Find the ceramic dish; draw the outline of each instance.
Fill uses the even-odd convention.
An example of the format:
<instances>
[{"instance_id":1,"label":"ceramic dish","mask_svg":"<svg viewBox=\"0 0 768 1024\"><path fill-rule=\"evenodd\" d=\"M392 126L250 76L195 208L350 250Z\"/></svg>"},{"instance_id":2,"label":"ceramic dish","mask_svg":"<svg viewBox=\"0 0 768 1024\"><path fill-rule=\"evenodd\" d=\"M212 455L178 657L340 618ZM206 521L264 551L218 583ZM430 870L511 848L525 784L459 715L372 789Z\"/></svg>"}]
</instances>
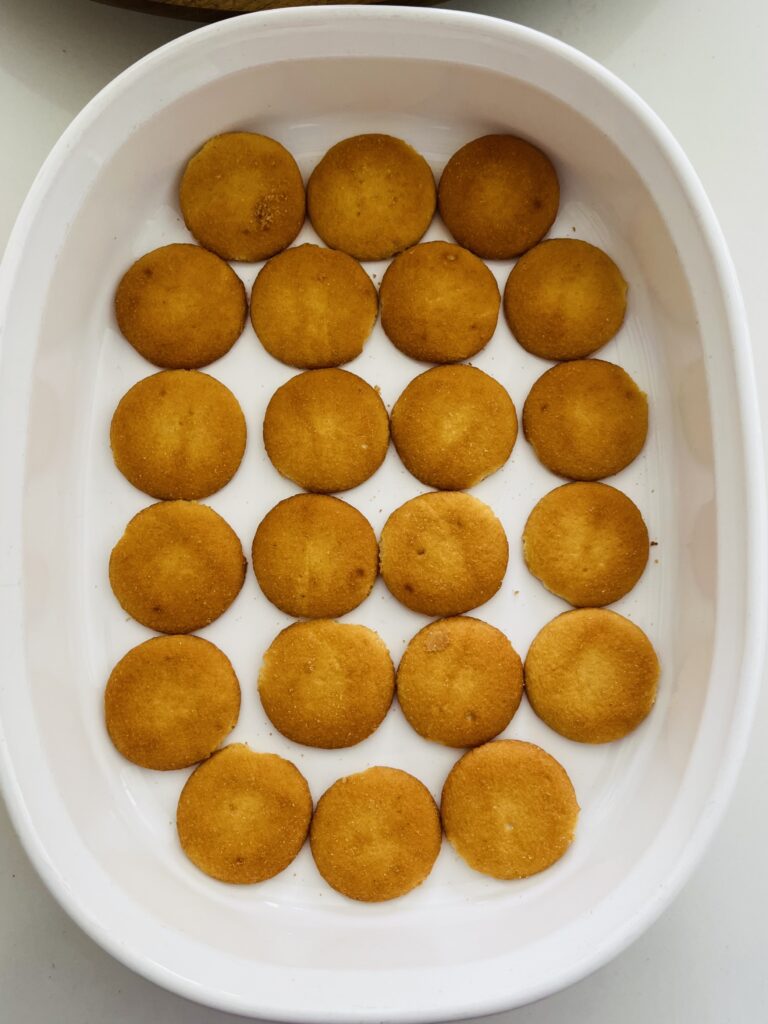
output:
<instances>
[{"instance_id":1,"label":"ceramic dish","mask_svg":"<svg viewBox=\"0 0 768 1024\"><path fill-rule=\"evenodd\" d=\"M765 616L764 513L757 417L744 314L725 245L701 187L670 133L628 88L586 57L545 36L494 19L424 9L290 10L240 18L186 36L147 57L106 88L73 123L46 162L23 208L8 248L2 286L2 622L4 663L0 696L2 778L8 806L27 850L54 895L87 932L123 962L157 982L202 1003L263 1018L312 1022L440 1020L501 1010L541 997L589 973L624 947L667 906L704 850L735 781L757 690ZM100 713L104 681L116 659L149 634L120 611L105 576L109 551L131 515L150 502L117 474L107 446L110 415L127 387L153 370L118 335L111 306L115 282L132 259L162 243L188 239L175 202L178 174L188 156L207 136L238 126L277 136L296 156L305 175L331 142L361 131L386 131L408 139L439 170L462 142L490 131L517 132L544 147L559 168L564 193L554 235L572 234L608 249L631 284L630 315L620 334L600 354L626 367L650 397L652 429L642 457L614 480L639 505L657 544L640 585L616 607L649 632L664 665L658 704L648 721L627 741L593 749L555 736L523 705L505 734L538 742L566 765L583 808L576 843L552 870L520 883L502 883L472 873L446 844L428 882L405 899L377 906L354 905L322 884L306 848L287 871L264 885L232 889L200 874L179 852L172 822L185 772L151 774L122 761L108 741ZM203 632L231 656L243 688L243 712L233 738L293 758L310 782L314 799L338 776L381 762L411 770L436 793L457 753L419 739L395 707L371 739L347 751L316 751L291 745L269 727L254 691L261 654L287 618L266 603L251 573L232 610ZM293 372L266 356L249 326L239 343L209 370L233 389L245 409L250 435L244 464L232 483L209 501L237 530L246 550L261 516L294 488L270 467L259 438L266 401ZM473 490L502 518L513 549L503 591L476 613L504 630L522 655L539 627L566 607L525 572L518 543L523 524L536 499L556 484L521 438L507 467ZM545 364L523 352L503 325L474 362L505 384L518 408ZM371 481L345 496L380 528L391 509L423 490L391 453ZM394 350L378 327L351 369L380 387L388 406L422 367ZM370 598L347 619L375 627L398 659L407 641L427 621L398 607L379 580ZM258 267L236 266L249 287ZM492 265L502 283L511 264ZM446 237L437 221L426 237ZM378 282L384 265L366 265Z\"/></svg>"}]
</instances>

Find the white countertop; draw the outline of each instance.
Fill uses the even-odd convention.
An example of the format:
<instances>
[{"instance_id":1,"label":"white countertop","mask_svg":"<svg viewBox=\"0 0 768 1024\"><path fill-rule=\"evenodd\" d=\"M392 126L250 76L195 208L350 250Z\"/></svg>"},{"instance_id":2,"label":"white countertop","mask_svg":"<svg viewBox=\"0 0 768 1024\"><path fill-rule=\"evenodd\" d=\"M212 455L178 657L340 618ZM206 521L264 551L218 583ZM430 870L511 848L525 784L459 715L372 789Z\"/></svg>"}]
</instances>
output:
<instances>
[{"instance_id":1,"label":"white countertop","mask_svg":"<svg viewBox=\"0 0 768 1024\"><path fill-rule=\"evenodd\" d=\"M761 0L494 0L474 0L444 6L508 17L563 39L596 58L627 81L661 115L683 145L703 181L728 239L746 299L761 391L768 395L768 295L765 248L768 235L768 71L764 47L768 34L768 4ZM507 1024L648 1024L755 1024L768 1018L768 973L763 962L768 942L768 742L768 692L764 692L745 765L732 803L713 844L685 890L663 917L621 957L588 979L536 1005L494 1018ZM139 57L195 25L101 6L82 0L0 0L0 122L6 127L0 154L0 248L4 245L21 202L41 162L67 123L104 84ZM104 1024L224 1024L234 1018L188 1003L139 978L105 954L71 922L44 889L23 852L0 805L0 1018L10 1024Z\"/></svg>"}]
</instances>

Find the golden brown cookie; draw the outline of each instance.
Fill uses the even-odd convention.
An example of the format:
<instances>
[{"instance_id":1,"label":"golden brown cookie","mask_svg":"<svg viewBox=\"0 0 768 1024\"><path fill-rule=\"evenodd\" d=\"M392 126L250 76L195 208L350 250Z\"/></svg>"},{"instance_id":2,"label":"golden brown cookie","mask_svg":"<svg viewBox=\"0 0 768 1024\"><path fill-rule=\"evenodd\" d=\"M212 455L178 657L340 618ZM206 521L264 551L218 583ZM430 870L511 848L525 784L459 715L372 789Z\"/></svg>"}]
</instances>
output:
<instances>
[{"instance_id":1,"label":"golden brown cookie","mask_svg":"<svg viewBox=\"0 0 768 1024\"><path fill-rule=\"evenodd\" d=\"M432 622L414 636L402 657L397 673L397 692L399 704L412 727L424 738L453 747L471 747L488 741L505 729L519 706L523 688L522 664L520 658L504 634L489 624L471 617L453 617Z\"/></svg>"},{"instance_id":2,"label":"golden brown cookie","mask_svg":"<svg viewBox=\"0 0 768 1024\"><path fill-rule=\"evenodd\" d=\"M382 722L392 702L394 690L394 669L387 649L378 634L364 626L320 620L294 623L278 635L265 653L258 684L260 697L266 713L273 725L290 740L310 746L329 749L353 746L371 735Z\"/></svg>"},{"instance_id":3,"label":"golden brown cookie","mask_svg":"<svg viewBox=\"0 0 768 1024\"><path fill-rule=\"evenodd\" d=\"M500 305L500 293L495 277L481 260L466 249L443 240L420 244L402 253L388 267L380 284L381 326L394 345L411 358L428 362L449 363L464 360L479 352L491 338L496 327Z\"/></svg>"},{"instance_id":4,"label":"golden brown cookie","mask_svg":"<svg viewBox=\"0 0 768 1024\"><path fill-rule=\"evenodd\" d=\"M649 537L642 515L634 504L623 492L603 483L568 483L549 492L535 506L526 523L523 535L523 554L529 570L548 590L577 607L597 607L614 602L629 592L643 573L649 555Z\"/></svg>"},{"instance_id":5,"label":"golden brown cookie","mask_svg":"<svg viewBox=\"0 0 768 1024\"><path fill-rule=\"evenodd\" d=\"M548 868L563 856L573 840L579 811L576 795L567 773L557 761L538 746L515 740L499 740L471 750L456 763L447 778L442 791L441 816L447 838L458 854L475 870L500 879L525 878Z\"/></svg>"},{"instance_id":6,"label":"golden brown cookie","mask_svg":"<svg viewBox=\"0 0 768 1024\"><path fill-rule=\"evenodd\" d=\"M410 382L397 401L392 411L391 424L393 442L404 465L418 479L429 486L444 490L459 490L471 487L502 467L510 456L518 431L516 410L508 394L499 382L479 369L466 365L451 365L432 368Z\"/></svg>"},{"instance_id":7,"label":"golden brown cookie","mask_svg":"<svg viewBox=\"0 0 768 1024\"><path fill-rule=\"evenodd\" d=\"M244 581L246 565L239 539L229 525L210 507L187 501L159 502L141 511L130 520L123 535L112 550L109 565L110 583L115 596L125 611L144 626L162 633L187 633L203 627L219 617L237 597Z\"/></svg>"},{"instance_id":8,"label":"golden brown cookie","mask_svg":"<svg viewBox=\"0 0 768 1024\"><path fill-rule=\"evenodd\" d=\"M303 244L287 250L266 263L254 282L251 299L251 319L255 331L265 349L275 358L291 366L309 369L337 366L359 356L376 320L378 304L376 288L360 264L345 253L309 244Z\"/></svg>"},{"instance_id":9,"label":"golden brown cookie","mask_svg":"<svg viewBox=\"0 0 768 1024\"><path fill-rule=\"evenodd\" d=\"M439 210L445 224L458 243L485 259L507 259L518 255L537 243L549 230L557 215L559 204L559 185L557 175L550 160L541 150L522 139L509 135L488 135L469 142L455 153L447 163L439 183Z\"/></svg>"},{"instance_id":10,"label":"golden brown cookie","mask_svg":"<svg viewBox=\"0 0 768 1024\"><path fill-rule=\"evenodd\" d=\"M427 230L435 211L436 193L432 171L422 156L404 141L385 134L363 134L342 141L331 147L312 172L307 185L308 214L315 231L329 247L343 251L360 260L386 259L417 242Z\"/></svg>"},{"instance_id":11,"label":"golden brown cookie","mask_svg":"<svg viewBox=\"0 0 768 1024\"><path fill-rule=\"evenodd\" d=\"M411 499L393 512L384 526L380 540L380 570L385 583L394 596L411 610L433 616L449 616L463 613L488 601L500 588L508 563L508 544L504 529L490 507L472 496L459 492L430 492Z\"/></svg>"},{"instance_id":12,"label":"golden brown cookie","mask_svg":"<svg viewBox=\"0 0 768 1024\"><path fill-rule=\"evenodd\" d=\"M545 372L533 385L523 409L523 430L541 463L558 475L580 480L595 480L618 473L635 459L644 445L648 427L648 399L622 367L600 360L590 359L562 363Z\"/></svg>"},{"instance_id":13,"label":"golden brown cookie","mask_svg":"<svg viewBox=\"0 0 768 1024\"><path fill-rule=\"evenodd\" d=\"M253 262L270 257L290 245L302 227L305 215L305 192L299 168L290 153L277 141L259 134L247 132L229 132L211 137L191 158L184 169L179 190L180 207L187 228L202 245L228 260Z\"/></svg>"},{"instance_id":14,"label":"golden brown cookie","mask_svg":"<svg viewBox=\"0 0 768 1024\"><path fill-rule=\"evenodd\" d=\"M176 822L179 839L184 853L201 871L214 878L228 883L247 884L263 881L280 873L294 860L306 838L312 813L312 800L306 780L292 763L274 754L256 752L239 743L230 745L212 755L191 774L179 797Z\"/></svg>"},{"instance_id":15,"label":"golden brown cookie","mask_svg":"<svg viewBox=\"0 0 768 1024\"><path fill-rule=\"evenodd\" d=\"M523 256L515 265L506 284L503 303L506 319L518 342L530 353L551 360L581 359L596 351L613 338L623 323L626 311L627 284L615 263L601 250L583 241L569 238L547 240Z\"/></svg>"},{"instance_id":16,"label":"golden brown cookie","mask_svg":"<svg viewBox=\"0 0 768 1024\"><path fill-rule=\"evenodd\" d=\"M209 756L221 743L237 722L240 705L240 686L229 659L214 645L198 636L154 637L129 651L114 667L107 683L104 698L105 721L111 740L122 755L141 767L159 770L173 770L190 766Z\"/></svg>"},{"instance_id":17,"label":"golden brown cookie","mask_svg":"<svg viewBox=\"0 0 768 1024\"><path fill-rule=\"evenodd\" d=\"M161 372L137 382L121 399L111 421L110 440L114 461L121 473L136 487L155 498L166 499L194 499L206 497L223 487L233 477L241 462L246 445L246 424L240 405L231 391L216 379L198 371L174 370Z\"/></svg>"},{"instance_id":18,"label":"golden brown cookie","mask_svg":"<svg viewBox=\"0 0 768 1024\"><path fill-rule=\"evenodd\" d=\"M132 346L149 362L164 368L199 368L217 360L228 352L243 331L247 308L245 287L230 266L214 254L193 244L171 244L151 251L135 262L123 276L116 291L114 307L119 329Z\"/></svg>"},{"instance_id":19,"label":"golden brown cookie","mask_svg":"<svg viewBox=\"0 0 768 1024\"><path fill-rule=\"evenodd\" d=\"M607 609L584 608L563 613L544 626L532 643L525 661L525 688L530 703L537 715L555 731L572 740L595 744L613 741L631 733L647 716L655 703L659 673L659 662L653 647L644 632L628 619Z\"/></svg>"},{"instance_id":20,"label":"golden brown cookie","mask_svg":"<svg viewBox=\"0 0 768 1024\"><path fill-rule=\"evenodd\" d=\"M311 850L319 872L330 886L349 898L369 902L389 900L403 895L420 885L429 874L440 851L442 836L438 810L430 793L420 781L404 771L387 767L372 767L363 772L340 779L325 792L318 802L312 822L310 837Z\"/></svg>"},{"instance_id":21,"label":"golden brown cookie","mask_svg":"<svg viewBox=\"0 0 768 1024\"><path fill-rule=\"evenodd\" d=\"M376 390L355 374L339 369L319 369L305 372L292 378L275 392L267 407L263 427L264 444L269 458L280 473L307 490L320 493L342 491L358 486L374 474L384 460L389 442L389 420L385 406Z\"/></svg>"},{"instance_id":22,"label":"golden brown cookie","mask_svg":"<svg viewBox=\"0 0 768 1024\"><path fill-rule=\"evenodd\" d=\"M327 618L343 615L359 605L370 593L377 574L377 541L369 522L357 509L338 498L322 495L299 494L279 502L264 518L257 528L253 543L252 553L255 575L265 596L281 610L296 617Z\"/></svg>"}]
</instances>

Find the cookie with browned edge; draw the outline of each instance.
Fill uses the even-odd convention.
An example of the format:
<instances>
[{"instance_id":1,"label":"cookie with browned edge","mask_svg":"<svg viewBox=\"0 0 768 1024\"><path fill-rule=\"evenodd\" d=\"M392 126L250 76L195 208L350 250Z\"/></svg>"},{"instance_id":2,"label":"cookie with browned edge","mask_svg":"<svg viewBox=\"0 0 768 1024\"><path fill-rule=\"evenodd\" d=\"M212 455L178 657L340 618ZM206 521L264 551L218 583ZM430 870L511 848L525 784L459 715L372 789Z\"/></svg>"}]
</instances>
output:
<instances>
[{"instance_id":1,"label":"cookie with browned edge","mask_svg":"<svg viewBox=\"0 0 768 1024\"><path fill-rule=\"evenodd\" d=\"M459 490L471 487L501 468L510 456L518 433L517 416L514 404L503 386L492 377L477 368L463 364L434 367L412 380L401 394L392 410L391 425L393 442L404 465L418 479L429 486L444 490Z\"/></svg>"},{"instance_id":2,"label":"cookie with browned edge","mask_svg":"<svg viewBox=\"0 0 768 1024\"><path fill-rule=\"evenodd\" d=\"M446 837L459 855L475 870L499 879L515 879L528 877L548 868L563 856L573 840L580 808L572 784L564 768L553 757L537 746L517 740L497 740L471 750L456 763L446 779L442 792L441 815Z\"/></svg>"},{"instance_id":3,"label":"cookie with browned edge","mask_svg":"<svg viewBox=\"0 0 768 1024\"><path fill-rule=\"evenodd\" d=\"M256 333L266 351L282 362L301 369L333 367L350 361L360 355L377 317L378 300L375 286L359 263L345 253L310 244L304 244L286 250L267 262L256 277L251 294L251 320Z\"/></svg>"},{"instance_id":4,"label":"cookie with browned edge","mask_svg":"<svg viewBox=\"0 0 768 1024\"><path fill-rule=\"evenodd\" d=\"M269 879L284 870L296 857L306 838L312 814L312 800L306 780L291 762L271 753L258 753L239 743L227 746L203 762L190 776L180 795L176 818L178 837L184 853L201 871L220 881L236 884L251 884Z\"/></svg>"},{"instance_id":5,"label":"cookie with browned edge","mask_svg":"<svg viewBox=\"0 0 768 1024\"><path fill-rule=\"evenodd\" d=\"M318 801L310 832L311 850L319 872L330 886L349 898L367 902L385 901L404 895L423 882L429 874L440 851L442 836L438 810L430 793L420 781L404 771L387 767L372 767L363 772L340 779L329 788Z\"/></svg>"},{"instance_id":6,"label":"cookie with browned edge","mask_svg":"<svg viewBox=\"0 0 768 1024\"><path fill-rule=\"evenodd\" d=\"M500 293L495 277L479 258L460 246L443 241L420 243L397 256L388 267L382 279L379 296L382 328L395 346L413 359L437 363L457 362L475 355L486 345L495 331L500 307Z\"/></svg>"},{"instance_id":7,"label":"cookie with browned edge","mask_svg":"<svg viewBox=\"0 0 768 1024\"><path fill-rule=\"evenodd\" d=\"M394 690L394 670L388 650L378 634L364 626L325 620L295 623L278 634L264 655L258 683L259 694L266 714L275 727L290 740L309 746L330 749L352 746L371 735L382 722L392 702Z\"/></svg>"},{"instance_id":8,"label":"cookie with browned edge","mask_svg":"<svg viewBox=\"0 0 768 1024\"><path fill-rule=\"evenodd\" d=\"M146 641L126 653L111 671L104 695L105 721L110 738L119 752L130 761L145 768L160 770L172 770L187 767L209 756L222 742L237 722L240 706L240 686L229 659L214 645L200 637L181 635L156 637Z\"/></svg>"},{"instance_id":9,"label":"cookie with browned edge","mask_svg":"<svg viewBox=\"0 0 768 1024\"><path fill-rule=\"evenodd\" d=\"M545 372L533 385L523 408L523 430L541 463L558 475L580 480L597 480L617 473L631 463L641 451L646 439L648 427L648 401L630 376L619 366L596 358L562 363Z\"/></svg>"},{"instance_id":10,"label":"cookie with browned edge","mask_svg":"<svg viewBox=\"0 0 768 1024\"><path fill-rule=\"evenodd\" d=\"M257 528L252 547L253 565L257 580L266 597L281 610L296 617L329 618L343 615L359 605L370 593L376 578L378 549L375 535L368 521L357 509L338 498L316 494L299 494L279 502L264 518Z\"/></svg>"},{"instance_id":11,"label":"cookie with browned edge","mask_svg":"<svg viewBox=\"0 0 768 1024\"><path fill-rule=\"evenodd\" d=\"M473 140L457 151L448 161L439 182L439 211L448 229L458 243L485 259L508 259L526 251L542 239L557 217L560 195L558 177L550 160L540 149L523 139L510 135L494 134Z\"/></svg>"},{"instance_id":12,"label":"cookie with browned edge","mask_svg":"<svg viewBox=\"0 0 768 1024\"><path fill-rule=\"evenodd\" d=\"M581 359L595 352L613 338L623 323L627 304L627 284L613 260L602 250L578 239L556 238L544 242L524 255L514 266L505 287L503 302L506 319L518 342L530 353L551 360Z\"/></svg>"},{"instance_id":13,"label":"cookie with browned edge","mask_svg":"<svg viewBox=\"0 0 768 1024\"><path fill-rule=\"evenodd\" d=\"M317 369L297 375L277 390L268 404L263 425L263 437L267 454L278 472L308 491L323 493L341 491L356 487L374 474L383 461L389 444L389 416L378 392L360 377L341 369Z\"/></svg>"},{"instance_id":14,"label":"cookie with browned edge","mask_svg":"<svg viewBox=\"0 0 768 1024\"><path fill-rule=\"evenodd\" d=\"M307 185L308 214L313 227L322 240L332 248L341 250L360 260L386 259L419 241L429 226L435 211L436 191L431 169L422 156L403 140L384 134L370 133L345 139L331 147L312 172Z\"/></svg>"},{"instance_id":15,"label":"cookie with browned edge","mask_svg":"<svg viewBox=\"0 0 768 1024\"><path fill-rule=\"evenodd\" d=\"M215 378L197 371L173 370L159 373L138 382L121 399L111 421L110 440L113 457L118 470L137 488L158 499L199 499L218 491L233 477L241 462L246 446L246 424L241 407L232 392Z\"/></svg>"},{"instance_id":16,"label":"cookie with browned edge","mask_svg":"<svg viewBox=\"0 0 768 1024\"><path fill-rule=\"evenodd\" d=\"M193 244L171 244L154 250L141 257L124 274L116 291L114 306L118 326L123 335L144 358L159 367L174 369L196 369L213 362L227 353L241 334L245 324L247 305L244 285L229 265L211 252Z\"/></svg>"},{"instance_id":17,"label":"cookie with browned edge","mask_svg":"<svg viewBox=\"0 0 768 1024\"><path fill-rule=\"evenodd\" d=\"M558 733L578 742L597 744L619 739L631 732L647 717L655 702L659 675L659 662L652 645L645 633L629 619L607 609L584 608L562 613L541 629L530 646L525 663L525 687L529 702L538 716Z\"/></svg>"},{"instance_id":18,"label":"cookie with browned edge","mask_svg":"<svg viewBox=\"0 0 768 1024\"><path fill-rule=\"evenodd\" d=\"M473 617L451 617L430 623L412 638L401 659L396 676L398 701L408 722L423 738L454 747L472 747L490 740L506 728L519 706L523 690L523 672L520 658L505 635L493 626Z\"/></svg>"},{"instance_id":19,"label":"cookie with browned edge","mask_svg":"<svg viewBox=\"0 0 768 1024\"><path fill-rule=\"evenodd\" d=\"M157 502L132 518L112 551L109 564L109 580L115 596L125 611L144 626L163 633L187 633L201 628L218 618L236 598L244 581L246 564L238 537L224 519L208 506L186 501Z\"/></svg>"},{"instance_id":20,"label":"cookie with browned edge","mask_svg":"<svg viewBox=\"0 0 768 1024\"><path fill-rule=\"evenodd\" d=\"M463 613L488 601L500 588L508 563L508 544L504 529L490 507L476 498L461 492L431 492L418 496L403 504L390 515L383 529L380 540L380 571L385 583L393 595L410 610L433 616L449 616Z\"/></svg>"},{"instance_id":21,"label":"cookie with browned edge","mask_svg":"<svg viewBox=\"0 0 768 1024\"><path fill-rule=\"evenodd\" d=\"M305 192L301 174L294 158L280 143L264 135L248 132L228 132L208 139L186 164L179 187L179 201L185 224L200 244L228 260L252 262L267 258L289 246L301 229L305 216Z\"/></svg>"},{"instance_id":22,"label":"cookie with browned edge","mask_svg":"<svg viewBox=\"0 0 768 1024\"><path fill-rule=\"evenodd\" d=\"M632 589L644 571L649 555L648 531L638 508L624 493L606 484L594 482L578 482L563 485L549 492L536 505L527 520L523 535L523 552L528 569L548 590L577 607L598 607L617 601Z\"/></svg>"}]
</instances>

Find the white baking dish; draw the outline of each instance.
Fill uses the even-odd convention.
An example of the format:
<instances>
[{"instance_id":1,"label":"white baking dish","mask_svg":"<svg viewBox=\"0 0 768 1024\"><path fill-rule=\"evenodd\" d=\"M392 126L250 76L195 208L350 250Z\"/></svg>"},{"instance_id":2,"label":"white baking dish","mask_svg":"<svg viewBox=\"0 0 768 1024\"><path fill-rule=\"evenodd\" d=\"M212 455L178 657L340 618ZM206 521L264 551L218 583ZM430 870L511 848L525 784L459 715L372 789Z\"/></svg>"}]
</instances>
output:
<instances>
[{"instance_id":1,"label":"white baking dish","mask_svg":"<svg viewBox=\"0 0 768 1024\"><path fill-rule=\"evenodd\" d=\"M3 668L0 695L3 788L14 822L39 872L62 905L103 947L152 980L203 1003L265 1018L311 1022L438 1020L500 1010L540 997L584 975L617 953L657 916L691 872L722 813L742 755L758 684L765 619L765 516L758 421L744 315L724 242L701 188L679 148L653 114L620 82L574 50L539 34L493 19L429 10L341 8L295 10L239 18L186 36L138 63L97 96L60 140L34 184L9 244L2 281L2 588ZM471 873L446 844L433 873L419 891L389 905L365 906L346 901L322 884L306 849L284 874L260 886L230 889L199 874L178 851L172 820L186 772L151 774L123 762L107 741L101 718L101 691L113 662L148 633L121 613L108 587L107 553L131 515L150 501L122 480L110 461L108 422L120 394L152 369L118 336L110 308L114 284L130 260L160 243L188 239L175 204L176 179L186 157L209 135L237 126L274 134L295 153L305 174L329 143L359 131L382 130L407 138L439 169L460 143L490 130L518 132L543 146L559 166L564 196L554 234L574 234L605 247L630 281L630 315L619 336L600 354L625 366L651 397L652 430L643 456L613 481L640 505L657 546L641 584L616 607L648 630L663 664L659 703L647 723L625 742L591 749L558 738L523 705L506 734L539 742L571 773L583 810L576 843L554 869L521 883L501 883ZM255 695L260 654L287 619L263 600L251 573L232 611L203 632L231 656L243 686L243 710L234 738L290 756L308 777L315 799L334 778L376 762L405 767L437 792L457 753L427 743L411 732L396 706L373 738L345 752L306 751L273 734ZM234 481L209 502L235 526L247 551L260 516L293 489L268 464L260 442L261 415L273 389L292 373L263 353L249 325L235 349L210 369L241 398L250 431L246 459ZM518 548L521 526L537 498L558 482L539 466L521 437L508 467L475 489L501 517L511 541L511 565L502 592L477 613L506 631L522 655L537 629L565 607L526 573ZM545 364L522 352L502 323L487 349L473 361L503 382L519 407ZM421 490L390 451L382 471L347 497L380 528L389 510ZM388 405L421 367L397 353L378 328L352 369L380 386ZM398 607L379 581L370 599L347 618L378 628L396 658L424 620ZM249 286L258 267L238 265Z\"/></svg>"}]
</instances>

